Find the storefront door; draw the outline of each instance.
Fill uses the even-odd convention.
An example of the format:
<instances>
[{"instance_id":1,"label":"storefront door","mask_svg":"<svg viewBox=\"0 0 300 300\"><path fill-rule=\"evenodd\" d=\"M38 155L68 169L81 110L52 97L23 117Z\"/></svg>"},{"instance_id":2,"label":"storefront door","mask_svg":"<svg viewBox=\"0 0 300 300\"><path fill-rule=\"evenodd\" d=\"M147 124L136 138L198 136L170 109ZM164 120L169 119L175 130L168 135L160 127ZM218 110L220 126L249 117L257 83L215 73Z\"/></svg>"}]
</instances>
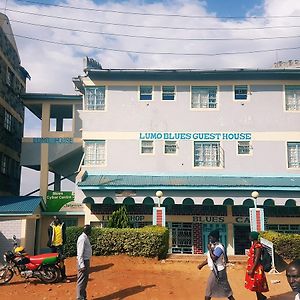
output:
<instances>
[{"instance_id":1,"label":"storefront door","mask_svg":"<svg viewBox=\"0 0 300 300\"><path fill-rule=\"evenodd\" d=\"M243 255L245 254L245 250L250 248L251 244L249 240L250 226L248 225L234 225L234 246L235 254L238 255Z\"/></svg>"},{"instance_id":2,"label":"storefront door","mask_svg":"<svg viewBox=\"0 0 300 300\"><path fill-rule=\"evenodd\" d=\"M192 249L193 242L192 237L192 223L172 223L172 253L191 254L192 254L193 250Z\"/></svg>"},{"instance_id":3,"label":"storefront door","mask_svg":"<svg viewBox=\"0 0 300 300\"><path fill-rule=\"evenodd\" d=\"M225 247L226 250L227 244L227 228L225 224L203 224L203 252L207 252L208 236L211 231L218 229L220 234L220 241Z\"/></svg>"}]
</instances>

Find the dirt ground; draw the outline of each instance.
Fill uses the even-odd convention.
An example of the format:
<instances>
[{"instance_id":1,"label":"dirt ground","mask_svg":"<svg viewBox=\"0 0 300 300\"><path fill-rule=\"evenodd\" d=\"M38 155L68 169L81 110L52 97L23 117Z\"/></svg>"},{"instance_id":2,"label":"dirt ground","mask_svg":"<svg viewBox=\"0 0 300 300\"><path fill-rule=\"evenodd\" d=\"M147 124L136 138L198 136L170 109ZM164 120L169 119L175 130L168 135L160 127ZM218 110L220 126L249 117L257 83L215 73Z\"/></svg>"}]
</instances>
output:
<instances>
[{"instance_id":1,"label":"dirt ground","mask_svg":"<svg viewBox=\"0 0 300 300\"><path fill-rule=\"evenodd\" d=\"M167 261L159 261L155 259L137 258L122 256L109 256L107 257L93 257L91 263L91 272L87 290L89 300L119 300L123 299L134 300L172 300L189 300L204 299L204 295L207 279L210 271L206 266L200 272L197 268L197 261L186 262L186 261L173 262ZM44 284L36 280L32 280L26 283L21 277L14 277L11 283L0 287L0 300L21 300L34 299L45 300L49 299L53 300L57 299L62 300L76 300L76 258L70 258L66 260L67 274L70 279L71 283ZM236 300L256 300L255 294L245 289L243 285L244 283L245 265L239 264L234 264L229 267L228 272L229 279ZM285 273L268 275L270 292L266 293L268 299L277 300L291 300L295 298L286 280ZM280 283L272 284L271 280L280 280Z\"/></svg>"}]
</instances>

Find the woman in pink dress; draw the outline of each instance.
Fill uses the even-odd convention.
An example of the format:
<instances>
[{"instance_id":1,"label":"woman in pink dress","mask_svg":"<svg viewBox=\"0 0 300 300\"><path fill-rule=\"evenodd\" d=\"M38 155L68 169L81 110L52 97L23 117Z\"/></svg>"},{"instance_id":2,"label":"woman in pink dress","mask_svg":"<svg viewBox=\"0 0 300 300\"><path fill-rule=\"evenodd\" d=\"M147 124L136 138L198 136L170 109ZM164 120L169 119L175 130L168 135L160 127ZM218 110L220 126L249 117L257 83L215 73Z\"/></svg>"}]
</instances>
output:
<instances>
[{"instance_id":1,"label":"woman in pink dress","mask_svg":"<svg viewBox=\"0 0 300 300\"><path fill-rule=\"evenodd\" d=\"M269 291L267 282L266 278L261 261L262 244L258 241L259 233L254 231L250 233L249 238L252 243L252 245L249 251L248 258L246 274L245 281L245 287L251 291L256 292L257 300L263 300L268 298L261 293Z\"/></svg>"}]
</instances>

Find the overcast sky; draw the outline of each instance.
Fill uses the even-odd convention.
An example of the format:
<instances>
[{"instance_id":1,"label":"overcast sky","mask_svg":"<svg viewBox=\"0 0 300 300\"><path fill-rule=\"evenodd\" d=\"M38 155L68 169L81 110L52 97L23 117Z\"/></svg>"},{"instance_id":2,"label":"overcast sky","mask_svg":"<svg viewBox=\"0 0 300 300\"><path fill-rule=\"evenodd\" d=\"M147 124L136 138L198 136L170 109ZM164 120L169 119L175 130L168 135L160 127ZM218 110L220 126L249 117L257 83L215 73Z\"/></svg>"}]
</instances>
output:
<instances>
[{"instance_id":1,"label":"overcast sky","mask_svg":"<svg viewBox=\"0 0 300 300\"><path fill-rule=\"evenodd\" d=\"M27 82L27 92L75 94L71 78L83 74L83 60L85 56L93 57L101 63L103 68L177 68L200 69L243 68L270 68L276 60L300 59L300 0L235 0L179 1L88 1L84 0L50 1L35 0L25 1L0 0L0 10L9 17L15 37L23 67L28 71L32 79ZM25 168L22 175L21 195L31 191L39 186L38 174L34 175ZM25 136L38 136L41 124L27 111L25 123ZM244 54L225 55L221 53L235 53L237 52L249 52ZM274 49L287 49L267 52L254 52ZM64 187L69 190L70 185Z\"/></svg>"}]
</instances>

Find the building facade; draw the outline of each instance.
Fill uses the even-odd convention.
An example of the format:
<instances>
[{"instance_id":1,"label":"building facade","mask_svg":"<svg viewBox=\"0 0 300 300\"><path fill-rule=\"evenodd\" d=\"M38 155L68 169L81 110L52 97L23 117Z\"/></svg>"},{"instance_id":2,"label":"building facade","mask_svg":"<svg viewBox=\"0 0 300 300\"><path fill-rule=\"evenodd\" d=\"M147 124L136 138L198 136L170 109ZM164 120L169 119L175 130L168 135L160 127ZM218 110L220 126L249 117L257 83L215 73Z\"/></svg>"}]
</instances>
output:
<instances>
[{"instance_id":1,"label":"building facade","mask_svg":"<svg viewBox=\"0 0 300 300\"><path fill-rule=\"evenodd\" d=\"M77 91L82 95L81 106L73 107L73 127L77 145L64 145L52 142L53 134L46 130L39 145L34 145L34 140L27 140L27 150L21 155L28 158L29 149L47 147L55 153L73 148L78 150L78 160L68 160L66 166L78 171L76 176L75 199L76 203L84 203L84 222L99 226L105 226L111 213L122 204L126 205L134 227L152 224L152 208L160 203L166 209L166 225L171 229L170 253L203 253L206 248L209 231L218 228L230 254L244 254L249 245L248 234L250 230L249 207L264 207L266 228L278 231L300 233L300 69L236 70L203 71L197 70L143 70L103 69L100 64L91 59L86 59L85 74L72 79ZM48 112L52 105L59 105L59 96L54 102L40 95L40 106L48 101ZM64 168L64 160L58 156L57 161L61 164L50 164L55 173ZM37 95L28 94L24 105L32 106ZM40 160L49 167L49 153ZM256 190L261 195L256 199L251 198L251 193ZM51 113L47 113L42 121L49 122ZM155 196L158 189L164 193L159 199ZM47 190L46 184L42 190Z\"/></svg>"},{"instance_id":2,"label":"building facade","mask_svg":"<svg viewBox=\"0 0 300 300\"><path fill-rule=\"evenodd\" d=\"M8 18L4 14L0 13L0 196L19 195L20 185L20 174L21 170L20 165L21 146L22 142L24 117L24 107L20 98L20 95L25 93L26 83L26 77L30 77L21 64L19 54Z\"/></svg>"}]
</instances>

